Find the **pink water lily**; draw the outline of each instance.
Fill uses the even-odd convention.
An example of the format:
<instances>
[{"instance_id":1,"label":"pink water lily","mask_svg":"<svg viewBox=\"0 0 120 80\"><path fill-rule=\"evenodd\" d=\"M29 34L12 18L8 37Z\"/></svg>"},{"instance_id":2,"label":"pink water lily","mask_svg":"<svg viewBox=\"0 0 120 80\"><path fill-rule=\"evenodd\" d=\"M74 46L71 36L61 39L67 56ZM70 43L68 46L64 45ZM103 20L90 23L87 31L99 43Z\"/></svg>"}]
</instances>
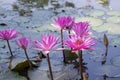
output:
<instances>
[{"instance_id":1,"label":"pink water lily","mask_svg":"<svg viewBox=\"0 0 120 80\"><path fill-rule=\"evenodd\" d=\"M29 58L27 52L27 48L29 44L29 39L28 39L25 37L21 37L21 38L17 40L17 45L23 49L24 51L29 64L30 69L32 69L32 63Z\"/></svg>"},{"instance_id":2,"label":"pink water lily","mask_svg":"<svg viewBox=\"0 0 120 80\"><path fill-rule=\"evenodd\" d=\"M50 35L42 35L42 39L39 41L34 41L33 45L36 47L34 49L42 51L46 52L44 53L47 54L52 50L56 50L56 47L60 45L61 44L57 44L57 43L59 39L59 37L55 38L53 34L48 34Z\"/></svg>"},{"instance_id":3,"label":"pink water lily","mask_svg":"<svg viewBox=\"0 0 120 80\"><path fill-rule=\"evenodd\" d=\"M92 46L97 43L96 42L92 37L83 37L85 36L81 37L77 35L72 35L68 38L69 39L64 41L65 45L68 45L66 46L71 47L73 52L75 52L79 50L88 50L92 49L91 46Z\"/></svg>"},{"instance_id":4,"label":"pink water lily","mask_svg":"<svg viewBox=\"0 0 120 80\"><path fill-rule=\"evenodd\" d=\"M17 37L19 33L14 29L4 29L6 30L1 30L0 33L0 39L6 40L8 45L9 50L11 55L12 58L13 56L13 55L10 45L9 40L13 39Z\"/></svg>"},{"instance_id":5,"label":"pink water lily","mask_svg":"<svg viewBox=\"0 0 120 80\"><path fill-rule=\"evenodd\" d=\"M50 24L52 25L58 29L61 30L65 29L66 30L71 30L72 26L73 28L74 22L74 18L69 17L71 16L64 17L66 16L62 17L58 17L57 19L54 19L54 23Z\"/></svg>"},{"instance_id":6,"label":"pink water lily","mask_svg":"<svg viewBox=\"0 0 120 80\"><path fill-rule=\"evenodd\" d=\"M29 42L29 40L25 37L23 37L17 40L17 45L22 48L25 49L27 49Z\"/></svg>"},{"instance_id":7,"label":"pink water lily","mask_svg":"<svg viewBox=\"0 0 120 80\"><path fill-rule=\"evenodd\" d=\"M0 39L6 40L10 40L17 37L19 33L14 29L8 29L0 31Z\"/></svg>"},{"instance_id":8,"label":"pink water lily","mask_svg":"<svg viewBox=\"0 0 120 80\"><path fill-rule=\"evenodd\" d=\"M76 35L78 35L82 37L83 36L88 36L86 35L90 34L90 27L89 22L77 22L79 23L75 23L73 27L73 31L74 31Z\"/></svg>"}]
</instances>

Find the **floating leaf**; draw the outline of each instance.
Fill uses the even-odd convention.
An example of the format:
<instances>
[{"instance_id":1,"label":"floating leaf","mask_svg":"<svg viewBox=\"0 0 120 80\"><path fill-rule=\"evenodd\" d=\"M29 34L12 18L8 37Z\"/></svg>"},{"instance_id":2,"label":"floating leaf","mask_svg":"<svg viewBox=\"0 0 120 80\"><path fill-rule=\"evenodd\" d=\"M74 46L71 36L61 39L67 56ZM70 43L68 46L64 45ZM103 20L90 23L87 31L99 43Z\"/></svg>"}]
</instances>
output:
<instances>
[{"instance_id":1,"label":"floating leaf","mask_svg":"<svg viewBox=\"0 0 120 80\"><path fill-rule=\"evenodd\" d=\"M73 52L70 50L64 50L66 59L66 61L72 61L77 59L78 57L78 55L74 52Z\"/></svg>"},{"instance_id":2,"label":"floating leaf","mask_svg":"<svg viewBox=\"0 0 120 80\"><path fill-rule=\"evenodd\" d=\"M114 57L110 60L113 65L118 66L120 67L120 55Z\"/></svg>"},{"instance_id":3,"label":"floating leaf","mask_svg":"<svg viewBox=\"0 0 120 80\"><path fill-rule=\"evenodd\" d=\"M30 21L30 18L28 17L24 17L20 16L22 17L16 17L12 19L14 21L12 22L22 23L26 23Z\"/></svg>"},{"instance_id":4,"label":"floating leaf","mask_svg":"<svg viewBox=\"0 0 120 80\"><path fill-rule=\"evenodd\" d=\"M104 36L104 44L107 48L109 44L108 39L105 33Z\"/></svg>"},{"instance_id":5,"label":"floating leaf","mask_svg":"<svg viewBox=\"0 0 120 80\"><path fill-rule=\"evenodd\" d=\"M93 17L97 17L102 16L106 13L105 12L101 10L94 10L90 12L92 13L88 14Z\"/></svg>"},{"instance_id":6,"label":"floating leaf","mask_svg":"<svg viewBox=\"0 0 120 80\"><path fill-rule=\"evenodd\" d=\"M120 23L120 17L109 17L108 19L107 17L107 22L112 23Z\"/></svg>"},{"instance_id":7,"label":"floating leaf","mask_svg":"<svg viewBox=\"0 0 120 80\"><path fill-rule=\"evenodd\" d=\"M108 14L106 15L115 16L120 16L120 11L111 11L106 13Z\"/></svg>"},{"instance_id":8,"label":"floating leaf","mask_svg":"<svg viewBox=\"0 0 120 80\"><path fill-rule=\"evenodd\" d=\"M32 70L28 71L28 76L30 79L31 80L36 80L40 79L49 80L48 75L46 72L42 71L39 71L38 69L36 70Z\"/></svg>"},{"instance_id":9,"label":"floating leaf","mask_svg":"<svg viewBox=\"0 0 120 80\"><path fill-rule=\"evenodd\" d=\"M41 31L49 31L47 30L52 31L59 31L57 29L48 23L49 24L45 23L47 24L41 26L37 28L35 28L33 29L40 32Z\"/></svg>"},{"instance_id":10,"label":"floating leaf","mask_svg":"<svg viewBox=\"0 0 120 80\"><path fill-rule=\"evenodd\" d=\"M12 61L11 60L11 64L12 68L11 67L12 70L17 72L26 70L27 69L28 71L29 65L28 60L24 60L24 58L18 59L19 58L16 59ZM42 60L31 60L31 63L33 67L37 67L38 66L33 63L35 62L40 62ZM22 60L21 61L21 59L22 59Z\"/></svg>"},{"instance_id":11,"label":"floating leaf","mask_svg":"<svg viewBox=\"0 0 120 80\"><path fill-rule=\"evenodd\" d=\"M86 17L79 17L81 18L76 18L76 22L85 21L91 22L90 23L91 26L94 30L94 27L99 26L103 24L103 21L102 20L98 18Z\"/></svg>"},{"instance_id":12,"label":"floating leaf","mask_svg":"<svg viewBox=\"0 0 120 80\"><path fill-rule=\"evenodd\" d=\"M0 80L27 80L25 77L18 75L18 73L10 71L9 69L5 69L1 71L0 74Z\"/></svg>"},{"instance_id":13,"label":"floating leaf","mask_svg":"<svg viewBox=\"0 0 120 80\"><path fill-rule=\"evenodd\" d=\"M62 67L63 65L61 61L50 59L52 70L52 72L57 72L62 70ZM49 71L47 59L46 61L46 57L45 59L42 59L42 61L39 66L41 66L37 68L41 71Z\"/></svg>"},{"instance_id":14,"label":"floating leaf","mask_svg":"<svg viewBox=\"0 0 120 80\"><path fill-rule=\"evenodd\" d=\"M95 50L91 52L90 51L91 57L89 58L95 61L101 61L99 62L104 61L106 60L105 54L105 52L104 48L95 48Z\"/></svg>"},{"instance_id":15,"label":"floating leaf","mask_svg":"<svg viewBox=\"0 0 120 80\"><path fill-rule=\"evenodd\" d=\"M108 31L109 34L120 34L120 25L118 24L112 24L107 26L111 26L110 27Z\"/></svg>"},{"instance_id":16,"label":"floating leaf","mask_svg":"<svg viewBox=\"0 0 120 80\"><path fill-rule=\"evenodd\" d=\"M104 76L104 75L108 77L120 77L120 68L118 67L116 67L112 65L103 65L101 66L97 68L96 68L94 73L95 75L99 75Z\"/></svg>"}]
</instances>

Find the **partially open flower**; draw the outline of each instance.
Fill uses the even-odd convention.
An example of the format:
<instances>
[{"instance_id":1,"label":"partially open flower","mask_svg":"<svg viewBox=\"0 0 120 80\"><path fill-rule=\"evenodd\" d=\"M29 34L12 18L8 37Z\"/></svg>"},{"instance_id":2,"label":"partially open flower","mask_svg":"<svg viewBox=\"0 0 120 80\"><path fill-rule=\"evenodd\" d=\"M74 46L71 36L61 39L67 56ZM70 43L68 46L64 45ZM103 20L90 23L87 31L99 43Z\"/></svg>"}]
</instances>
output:
<instances>
[{"instance_id":1,"label":"partially open flower","mask_svg":"<svg viewBox=\"0 0 120 80\"><path fill-rule=\"evenodd\" d=\"M25 37L23 37L17 40L17 45L23 49L27 49L29 42L29 40Z\"/></svg>"},{"instance_id":2,"label":"partially open flower","mask_svg":"<svg viewBox=\"0 0 120 80\"><path fill-rule=\"evenodd\" d=\"M74 24L74 18L72 18L69 16L65 17L59 17L56 19L54 19L54 23L52 24L50 25L52 25L60 30L64 30L63 29L67 30L71 30Z\"/></svg>"},{"instance_id":3,"label":"partially open flower","mask_svg":"<svg viewBox=\"0 0 120 80\"><path fill-rule=\"evenodd\" d=\"M90 26L88 22L77 22L79 23L75 23L73 27L73 32L74 30L75 34L82 37L82 36L86 36L90 34Z\"/></svg>"}]
</instances>

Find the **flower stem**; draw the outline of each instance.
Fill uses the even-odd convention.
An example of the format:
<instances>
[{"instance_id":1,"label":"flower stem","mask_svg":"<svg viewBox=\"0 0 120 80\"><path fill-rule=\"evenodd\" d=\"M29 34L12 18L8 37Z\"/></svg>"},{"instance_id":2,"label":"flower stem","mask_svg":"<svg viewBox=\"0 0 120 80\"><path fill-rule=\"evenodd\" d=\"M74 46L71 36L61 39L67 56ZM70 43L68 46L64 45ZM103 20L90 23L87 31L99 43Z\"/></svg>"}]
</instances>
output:
<instances>
[{"instance_id":1,"label":"flower stem","mask_svg":"<svg viewBox=\"0 0 120 80\"><path fill-rule=\"evenodd\" d=\"M8 47L11 55L12 58L13 56L13 55L9 42L9 40L7 40Z\"/></svg>"},{"instance_id":2,"label":"flower stem","mask_svg":"<svg viewBox=\"0 0 120 80\"><path fill-rule=\"evenodd\" d=\"M108 52L108 45L106 48L105 56L107 56Z\"/></svg>"},{"instance_id":3,"label":"flower stem","mask_svg":"<svg viewBox=\"0 0 120 80\"><path fill-rule=\"evenodd\" d=\"M32 65L27 53L26 49L24 49L25 54L29 64L30 69L32 69Z\"/></svg>"},{"instance_id":4,"label":"flower stem","mask_svg":"<svg viewBox=\"0 0 120 80\"><path fill-rule=\"evenodd\" d=\"M47 54L47 59L49 68L50 76L50 80L53 80L53 77L51 65L50 61L49 54Z\"/></svg>"},{"instance_id":5,"label":"flower stem","mask_svg":"<svg viewBox=\"0 0 120 80\"><path fill-rule=\"evenodd\" d=\"M78 55L79 59L79 68L80 72L81 80L83 80L83 76L82 65L82 51L80 49L78 52L79 57Z\"/></svg>"},{"instance_id":6,"label":"flower stem","mask_svg":"<svg viewBox=\"0 0 120 80\"><path fill-rule=\"evenodd\" d=\"M61 36L62 48L64 48L63 37L63 30L61 30ZM64 50L62 50L63 52L63 62L66 63L66 59L65 55Z\"/></svg>"}]
</instances>

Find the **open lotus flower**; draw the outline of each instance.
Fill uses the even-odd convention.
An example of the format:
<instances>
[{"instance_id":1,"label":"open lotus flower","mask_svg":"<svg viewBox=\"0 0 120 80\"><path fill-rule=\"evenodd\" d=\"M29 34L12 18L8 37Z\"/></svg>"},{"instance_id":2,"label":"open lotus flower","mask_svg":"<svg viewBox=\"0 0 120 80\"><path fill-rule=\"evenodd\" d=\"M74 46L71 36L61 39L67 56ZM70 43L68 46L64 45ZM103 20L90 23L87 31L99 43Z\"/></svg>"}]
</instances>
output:
<instances>
[{"instance_id":1,"label":"open lotus flower","mask_svg":"<svg viewBox=\"0 0 120 80\"><path fill-rule=\"evenodd\" d=\"M59 48L60 49L57 49L55 48L61 44L57 44L57 43L59 39L59 37L55 38L53 34L48 34L50 35L42 35L42 39L39 41L34 41L33 45L36 47L34 49L42 51L46 52L45 53L46 56L51 50L63 50Z\"/></svg>"},{"instance_id":2,"label":"open lotus flower","mask_svg":"<svg viewBox=\"0 0 120 80\"><path fill-rule=\"evenodd\" d=\"M10 40L17 37L19 33L14 29L8 29L0 31L0 39L6 40Z\"/></svg>"},{"instance_id":3,"label":"open lotus flower","mask_svg":"<svg viewBox=\"0 0 120 80\"><path fill-rule=\"evenodd\" d=\"M29 40L25 37L23 37L17 40L17 45L22 48L25 49L27 49L29 42Z\"/></svg>"},{"instance_id":4,"label":"open lotus flower","mask_svg":"<svg viewBox=\"0 0 120 80\"><path fill-rule=\"evenodd\" d=\"M73 32L74 30L75 34L82 37L82 36L86 36L91 33L88 31L90 30L90 26L88 22L77 22L79 23L75 23L73 27Z\"/></svg>"},{"instance_id":5,"label":"open lotus flower","mask_svg":"<svg viewBox=\"0 0 120 80\"><path fill-rule=\"evenodd\" d=\"M17 37L19 33L14 29L7 29L0 31L0 39L6 40L8 45L9 50L11 55L12 58L13 56L13 55L10 45L9 40L13 39Z\"/></svg>"},{"instance_id":6,"label":"open lotus flower","mask_svg":"<svg viewBox=\"0 0 120 80\"><path fill-rule=\"evenodd\" d=\"M84 37L86 36L81 37L77 35L72 35L67 39L69 40L65 40L64 43L66 45L69 47L71 47L73 52L75 52L79 50L91 50L92 49L91 46L92 46L97 43L96 42L92 37Z\"/></svg>"},{"instance_id":7,"label":"open lotus flower","mask_svg":"<svg viewBox=\"0 0 120 80\"><path fill-rule=\"evenodd\" d=\"M72 18L69 16L65 17L59 17L56 19L54 19L54 23L52 24L50 24L60 30L64 30L63 29L67 30L71 30L74 24L74 18Z\"/></svg>"}]
</instances>

